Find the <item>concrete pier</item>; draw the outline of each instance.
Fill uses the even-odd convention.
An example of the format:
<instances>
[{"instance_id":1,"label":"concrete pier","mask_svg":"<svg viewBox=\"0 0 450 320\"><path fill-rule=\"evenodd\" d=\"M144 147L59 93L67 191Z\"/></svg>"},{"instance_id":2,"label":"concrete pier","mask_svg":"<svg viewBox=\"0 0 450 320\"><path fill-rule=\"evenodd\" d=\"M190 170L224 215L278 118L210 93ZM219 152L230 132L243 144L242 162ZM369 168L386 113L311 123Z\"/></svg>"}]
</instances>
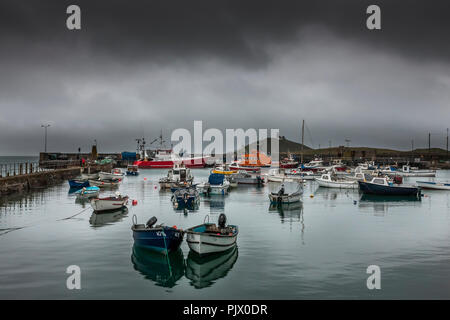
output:
<instances>
[{"instance_id":1,"label":"concrete pier","mask_svg":"<svg viewBox=\"0 0 450 320\"><path fill-rule=\"evenodd\" d=\"M35 189L40 189L55 185L76 177L80 175L83 171L87 172L87 167L73 167L46 171L34 172L33 173L10 176L0 178L0 196L21 192L26 192ZM100 171L111 171L111 165L102 166L98 165L99 166L91 166L91 171L92 173Z\"/></svg>"}]
</instances>

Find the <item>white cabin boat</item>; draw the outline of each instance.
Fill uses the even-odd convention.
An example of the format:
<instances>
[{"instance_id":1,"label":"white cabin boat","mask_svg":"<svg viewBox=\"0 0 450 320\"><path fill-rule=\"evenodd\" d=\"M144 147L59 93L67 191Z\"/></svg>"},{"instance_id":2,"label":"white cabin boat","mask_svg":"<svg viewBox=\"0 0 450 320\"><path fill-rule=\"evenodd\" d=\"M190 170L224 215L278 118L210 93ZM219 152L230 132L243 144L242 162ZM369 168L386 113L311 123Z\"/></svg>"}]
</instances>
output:
<instances>
[{"instance_id":1,"label":"white cabin boat","mask_svg":"<svg viewBox=\"0 0 450 320\"><path fill-rule=\"evenodd\" d=\"M192 184L194 178L191 172L190 168L186 168L185 164L179 163L174 163L173 168L168 170L167 176L159 180L160 188L171 188L177 186L182 183Z\"/></svg>"},{"instance_id":2,"label":"white cabin boat","mask_svg":"<svg viewBox=\"0 0 450 320\"><path fill-rule=\"evenodd\" d=\"M230 186L230 182L226 180L222 174L211 174L209 177L208 182L206 182L196 185L197 190L201 193L209 195L212 194L224 195L228 193L228 189Z\"/></svg>"},{"instance_id":3,"label":"white cabin boat","mask_svg":"<svg viewBox=\"0 0 450 320\"><path fill-rule=\"evenodd\" d=\"M390 175L397 175L407 177L435 177L436 175L436 170L420 169L411 167L408 165L404 165L403 164L402 169L398 170L397 168L391 166L383 170L381 170L382 173Z\"/></svg>"},{"instance_id":4,"label":"white cabin boat","mask_svg":"<svg viewBox=\"0 0 450 320\"><path fill-rule=\"evenodd\" d=\"M356 189L358 188L358 184L357 180L351 181L353 180L342 179L338 179L335 175L327 174L321 174L323 175L319 178L315 178L315 180L319 185L321 187L335 188L348 189Z\"/></svg>"}]
</instances>

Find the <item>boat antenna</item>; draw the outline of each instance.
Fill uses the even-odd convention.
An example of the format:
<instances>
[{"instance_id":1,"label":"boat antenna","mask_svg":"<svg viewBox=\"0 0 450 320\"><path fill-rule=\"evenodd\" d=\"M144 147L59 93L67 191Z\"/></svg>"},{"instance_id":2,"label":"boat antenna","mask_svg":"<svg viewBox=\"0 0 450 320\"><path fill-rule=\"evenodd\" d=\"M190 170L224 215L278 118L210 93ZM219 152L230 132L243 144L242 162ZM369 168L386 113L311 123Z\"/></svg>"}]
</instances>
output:
<instances>
[{"instance_id":1,"label":"boat antenna","mask_svg":"<svg viewBox=\"0 0 450 320\"><path fill-rule=\"evenodd\" d=\"M303 118L302 125L302 137L301 135L302 140L301 145L301 162L303 165L303 158L304 142L304 131L305 121Z\"/></svg>"}]
</instances>

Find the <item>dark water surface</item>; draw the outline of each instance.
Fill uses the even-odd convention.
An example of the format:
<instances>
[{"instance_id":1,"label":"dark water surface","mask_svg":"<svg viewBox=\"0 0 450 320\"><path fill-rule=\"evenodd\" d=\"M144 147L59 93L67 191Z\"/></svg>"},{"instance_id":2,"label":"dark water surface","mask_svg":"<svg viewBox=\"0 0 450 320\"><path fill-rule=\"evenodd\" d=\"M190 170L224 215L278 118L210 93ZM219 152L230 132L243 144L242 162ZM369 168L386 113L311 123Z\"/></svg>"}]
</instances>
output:
<instances>
[{"instance_id":1,"label":"dark water surface","mask_svg":"<svg viewBox=\"0 0 450 320\"><path fill-rule=\"evenodd\" d=\"M157 180L166 174L166 170L142 170L139 177L126 177L120 188L121 193L138 200L138 206L130 207L128 213L94 215L89 204L75 203L75 196L68 194L68 183L25 195L0 198L0 298L60 298L65 299L88 298L191 299L325 299L348 298L353 299L450 298L450 191L426 191L422 201L406 201L402 199L362 198L357 192L318 188L316 184L308 182L303 197L303 203L281 210L270 208L267 195L268 187L239 187L224 197L202 198L198 211L185 213L173 210L170 200L171 193L160 191ZM214 221L222 211L227 215L229 223L237 224L240 229L237 249L209 259L199 259L191 254L185 241L179 250L167 258L134 248L131 229L132 215L136 215L141 224L154 215L167 225L185 228L202 223L207 213ZM77 264L81 269L81 290L67 290L66 285L66 267ZM367 275L366 270L369 265L378 265L381 269L381 290L368 290L366 286ZM205 180L210 170L193 170L197 182ZM438 171L439 178L450 180L449 171Z\"/></svg>"}]
</instances>

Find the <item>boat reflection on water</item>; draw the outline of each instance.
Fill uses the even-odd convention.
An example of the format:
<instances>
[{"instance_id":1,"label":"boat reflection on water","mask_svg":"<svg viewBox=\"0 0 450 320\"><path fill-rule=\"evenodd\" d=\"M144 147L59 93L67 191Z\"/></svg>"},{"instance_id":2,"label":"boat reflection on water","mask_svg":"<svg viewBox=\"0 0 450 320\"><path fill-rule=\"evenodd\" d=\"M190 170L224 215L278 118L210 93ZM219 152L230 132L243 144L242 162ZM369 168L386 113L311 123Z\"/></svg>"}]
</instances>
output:
<instances>
[{"instance_id":1,"label":"boat reflection on water","mask_svg":"<svg viewBox=\"0 0 450 320\"><path fill-rule=\"evenodd\" d=\"M90 206L90 199L88 198L75 197L75 203L81 205L81 206L83 209L87 207L88 206Z\"/></svg>"},{"instance_id":2,"label":"boat reflection on water","mask_svg":"<svg viewBox=\"0 0 450 320\"><path fill-rule=\"evenodd\" d=\"M198 289L212 286L215 282L217 280L226 276L237 260L238 256L238 251L237 246L235 246L224 252L204 256L200 256L192 251L189 252L186 264L186 277L191 280L191 285Z\"/></svg>"},{"instance_id":3,"label":"boat reflection on water","mask_svg":"<svg viewBox=\"0 0 450 320\"><path fill-rule=\"evenodd\" d=\"M305 229L303 209L303 201L287 204L270 204L269 208L269 212L278 212L281 222L281 223L290 222L290 229L292 232L292 224L299 222L300 224L300 228L302 244L304 245L304 235Z\"/></svg>"},{"instance_id":4,"label":"boat reflection on water","mask_svg":"<svg viewBox=\"0 0 450 320\"><path fill-rule=\"evenodd\" d=\"M373 209L376 215L383 215L387 212L390 207L420 207L422 203L420 198L413 196L384 196L376 195L362 194L358 206L361 209Z\"/></svg>"},{"instance_id":5,"label":"boat reflection on water","mask_svg":"<svg viewBox=\"0 0 450 320\"><path fill-rule=\"evenodd\" d=\"M204 204L208 207L209 205L210 210L210 214L219 214L224 213L225 203L225 198L226 197L218 195L220 196L215 196L207 197L203 198Z\"/></svg>"},{"instance_id":6,"label":"boat reflection on water","mask_svg":"<svg viewBox=\"0 0 450 320\"><path fill-rule=\"evenodd\" d=\"M358 190L356 189L348 189L330 188L318 187L314 192L313 194L315 198L320 198L326 200L335 200L339 197L349 197L358 196Z\"/></svg>"},{"instance_id":7,"label":"boat reflection on water","mask_svg":"<svg viewBox=\"0 0 450 320\"><path fill-rule=\"evenodd\" d=\"M99 213L93 212L89 220L89 222L93 228L98 227L104 226L116 222L121 221L123 217L125 217L128 213L128 208L125 207L114 211L102 213Z\"/></svg>"},{"instance_id":8,"label":"boat reflection on water","mask_svg":"<svg viewBox=\"0 0 450 320\"><path fill-rule=\"evenodd\" d=\"M159 253L134 245L133 246L131 260L135 270L139 271L145 278L154 281L157 285L170 288L174 287L176 283L184 274L185 265L184 264L184 257L181 248L173 252L171 252L167 255Z\"/></svg>"}]
</instances>

